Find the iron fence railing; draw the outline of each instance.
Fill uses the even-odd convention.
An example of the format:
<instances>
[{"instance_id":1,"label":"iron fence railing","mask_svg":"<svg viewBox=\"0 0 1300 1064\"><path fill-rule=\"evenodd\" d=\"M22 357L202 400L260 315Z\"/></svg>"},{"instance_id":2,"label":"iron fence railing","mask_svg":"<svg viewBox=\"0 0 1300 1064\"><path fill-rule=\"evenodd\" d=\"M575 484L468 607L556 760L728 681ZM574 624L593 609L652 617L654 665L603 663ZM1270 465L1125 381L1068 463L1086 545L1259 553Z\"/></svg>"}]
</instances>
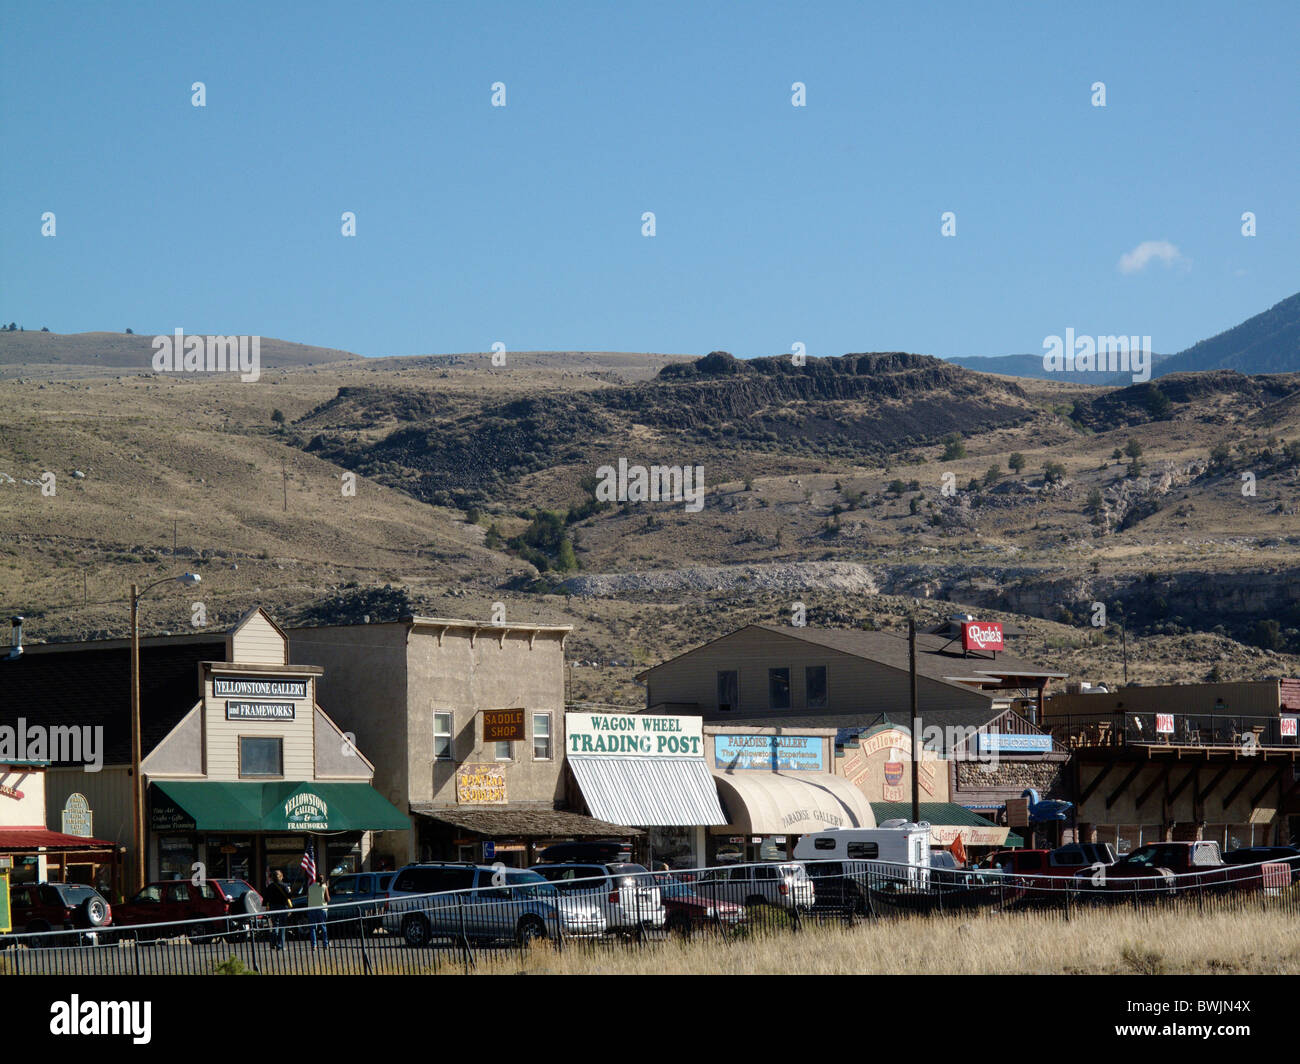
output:
<instances>
[{"instance_id":1,"label":"iron fence railing","mask_svg":"<svg viewBox=\"0 0 1300 1064\"><path fill-rule=\"evenodd\" d=\"M1154 868L1150 875L1128 876L1099 865L1068 876L910 866L873 861L767 862L620 878L620 889L610 890L606 878L405 895L328 906L161 923L0 935L0 974L197 974L253 972L271 974L411 974L474 970L483 960L523 954L542 941L560 950L640 947L672 937L726 943L757 936L798 933L809 925L854 923L902 916L959 914L986 911L1013 919L1019 914L1054 913L1067 920L1083 908L1114 906L1190 908L1195 911L1267 911L1289 919L1300 915L1300 868L1286 862L1205 868L1183 876Z\"/></svg>"},{"instance_id":2,"label":"iron fence railing","mask_svg":"<svg viewBox=\"0 0 1300 1064\"><path fill-rule=\"evenodd\" d=\"M1068 749L1133 745L1167 745L1241 748L1245 747L1300 748L1293 715L1251 716L1225 712L1191 713L1119 712L1047 717L1040 726L1060 744Z\"/></svg>"}]
</instances>

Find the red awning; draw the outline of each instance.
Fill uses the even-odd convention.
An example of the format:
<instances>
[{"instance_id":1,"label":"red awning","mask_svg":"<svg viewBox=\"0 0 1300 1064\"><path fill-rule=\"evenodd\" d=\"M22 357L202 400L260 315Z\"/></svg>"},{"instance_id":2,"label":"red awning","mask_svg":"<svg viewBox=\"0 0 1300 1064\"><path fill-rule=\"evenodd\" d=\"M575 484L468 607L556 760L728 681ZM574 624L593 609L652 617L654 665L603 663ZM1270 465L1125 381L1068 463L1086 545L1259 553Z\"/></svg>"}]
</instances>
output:
<instances>
[{"instance_id":1,"label":"red awning","mask_svg":"<svg viewBox=\"0 0 1300 1064\"><path fill-rule=\"evenodd\" d=\"M0 852L11 850L34 850L42 848L64 851L83 850L103 848L113 848L115 844L109 841L65 834L37 827L20 827L16 828L0 828Z\"/></svg>"}]
</instances>

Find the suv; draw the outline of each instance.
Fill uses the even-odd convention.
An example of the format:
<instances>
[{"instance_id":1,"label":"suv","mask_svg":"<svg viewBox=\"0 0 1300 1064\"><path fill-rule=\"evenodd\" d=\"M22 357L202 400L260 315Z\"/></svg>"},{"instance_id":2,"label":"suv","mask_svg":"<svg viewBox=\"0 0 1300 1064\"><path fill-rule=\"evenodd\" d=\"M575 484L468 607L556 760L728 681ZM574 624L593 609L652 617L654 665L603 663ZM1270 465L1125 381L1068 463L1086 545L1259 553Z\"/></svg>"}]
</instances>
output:
<instances>
[{"instance_id":1,"label":"suv","mask_svg":"<svg viewBox=\"0 0 1300 1064\"><path fill-rule=\"evenodd\" d=\"M665 926L667 918L661 892L652 874L640 864L613 862L609 863L567 863L534 865L532 870L556 886L563 896L583 900L601 910L609 930L624 933L648 928L657 929Z\"/></svg>"},{"instance_id":2,"label":"suv","mask_svg":"<svg viewBox=\"0 0 1300 1064\"><path fill-rule=\"evenodd\" d=\"M68 883L42 883L15 885L10 893L11 923L16 932L31 933L61 930L84 932L93 940L97 932L112 923L112 906L91 886ZM29 941L32 946L51 944L66 937L62 935Z\"/></svg>"},{"instance_id":3,"label":"suv","mask_svg":"<svg viewBox=\"0 0 1300 1064\"><path fill-rule=\"evenodd\" d=\"M218 938L223 935L235 935L248 929L262 909L261 895L242 881L208 879L196 884L186 879L154 882L146 885L129 901L117 907L117 927L140 926L133 934L139 940L183 935L193 940ZM146 927L141 925L172 924L181 921L190 921L175 927ZM235 887L236 882L243 887L242 891Z\"/></svg>"},{"instance_id":4,"label":"suv","mask_svg":"<svg viewBox=\"0 0 1300 1064\"><path fill-rule=\"evenodd\" d=\"M597 907L560 895L553 886L537 874L523 870L455 863L424 863L405 866L394 874L381 920L385 928L401 935L410 947L426 946L436 937L482 941L509 940L523 946L541 937L603 935L607 923Z\"/></svg>"},{"instance_id":5,"label":"suv","mask_svg":"<svg viewBox=\"0 0 1300 1064\"><path fill-rule=\"evenodd\" d=\"M341 929L372 933L382 926L381 917L386 905L386 900L396 872L364 872L338 875L330 881L329 918L332 924L335 920L340 921Z\"/></svg>"},{"instance_id":6,"label":"suv","mask_svg":"<svg viewBox=\"0 0 1300 1064\"><path fill-rule=\"evenodd\" d=\"M745 905L764 904L803 911L811 909L816 902L816 890L803 862L774 862L764 864L739 866L713 870L705 876L701 883L718 882L727 884L724 895L726 900ZM702 894L708 895L708 890L700 890Z\"/></svg>"}]
</instances>

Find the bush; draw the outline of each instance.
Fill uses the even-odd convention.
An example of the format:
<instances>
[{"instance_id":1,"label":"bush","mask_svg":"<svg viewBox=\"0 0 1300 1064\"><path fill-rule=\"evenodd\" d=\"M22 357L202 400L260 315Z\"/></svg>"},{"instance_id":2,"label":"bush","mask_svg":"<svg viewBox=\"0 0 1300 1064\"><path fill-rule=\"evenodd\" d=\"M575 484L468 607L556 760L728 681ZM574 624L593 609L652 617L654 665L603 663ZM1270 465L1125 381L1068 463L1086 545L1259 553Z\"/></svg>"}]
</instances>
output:
<instances>
[{"instance_id":1,"label":"bush","mask_svg":"<svg viewBox=\"0 0 1300 1064\"><path fill-rule=\"evenodd\" d=\"M1001 471L997 465L993 465L988 468L983 478L983 483L985 487L992 487L1000 478L1002 474Z\"/></svg>"},{"instance_id":2,"label":"bush","mask_svg":"<svg viewBox=\"0 0 1300 1064\"><path fill-rule=\"evenodd\" d=\"M1008 465L1011 470L1018 474L1022 472L1027 465L1027 458L1023 453L1015 452L1010 455L1008 461Z\"/></svg>"},{"instance_id":3,"label":"bush","mask_svg":"<svg viewBox=\"0 0 1300 1064\"><path fill-rule=\"evenodd\" d=\"M222 975L251 975L256 973L248 967L237 957L232 954L224 961L217 963L213 969L213 974Z\"/></svg>"},{"instance_id":4,"label":"bush","mask_svg":"<svg viewBox=\"0 0 1300 1064\"><path fill-rule=\"evenodd\" d=\"M944 439L945 448L941 459L946 461L957 460L965 458L967 453L963 442L960 436L955 433Z\"/></svg>"},{"instance_id":5,"label":"bush","mask_svg":"<svg viewBox=\"0 0 1300 1064\"><path fill-rule=\"evenodd\" d=\"M1047 484L1054 484L1058 483L1064 479L1067 473L1067 469L1062 463L1049 461L1043 464L1044 479Z\"/></svg>"}]
</instances>

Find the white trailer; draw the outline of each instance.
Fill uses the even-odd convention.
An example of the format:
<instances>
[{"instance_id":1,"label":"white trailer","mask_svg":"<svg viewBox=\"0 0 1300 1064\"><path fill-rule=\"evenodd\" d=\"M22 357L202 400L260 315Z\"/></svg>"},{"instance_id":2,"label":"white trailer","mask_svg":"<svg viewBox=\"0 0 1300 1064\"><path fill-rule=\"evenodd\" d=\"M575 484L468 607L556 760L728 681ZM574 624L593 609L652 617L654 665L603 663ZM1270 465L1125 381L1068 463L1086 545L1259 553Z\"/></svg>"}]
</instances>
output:
<instances>
[{"instance_id":1,"label":"white trailer","mask_svg":"<svg viewBox=\"0 0 1300 1064\"><path fill-rule=\"evenodd\" d=\"M920 890L928 889L930 860L930 824L926 822L914 823L892 819L875 828L831 829L802 836L795 845L793 858L804 861L835 860L859 862L877 866L879 872L899 879Z\"/></svg>"}]
</instances>

